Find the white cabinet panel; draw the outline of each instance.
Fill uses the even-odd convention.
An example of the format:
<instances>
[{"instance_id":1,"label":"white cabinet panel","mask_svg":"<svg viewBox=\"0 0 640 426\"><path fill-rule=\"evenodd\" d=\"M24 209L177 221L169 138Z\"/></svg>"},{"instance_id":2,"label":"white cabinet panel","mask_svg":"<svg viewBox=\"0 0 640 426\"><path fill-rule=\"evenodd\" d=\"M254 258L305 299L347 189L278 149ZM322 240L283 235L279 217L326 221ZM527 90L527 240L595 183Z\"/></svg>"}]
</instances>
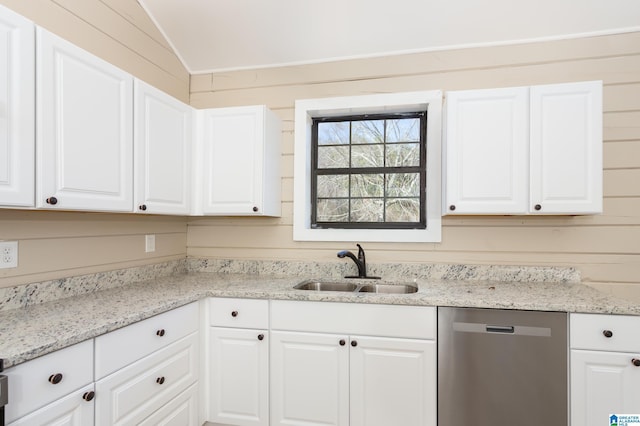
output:
<instances>
[{"instance_id":1,"label":"white cabinet panel","mask_svg":"<svg viewBox=\"0 0 640 426\"><path fill-rule=\"evenodd\" d=\"M210 325L215 326L238 328L243 328L266 329L269 327L269 301L257 299L222 298L210 298L209 304Z\"/></svg>"},{"instance_id":2,"label":"white cabinet panel","mask_svg":"<svg viewBox=\"0 0 640 426\"><path fill-rule=\"evenodd\" d=\"M602 212L602 81L512 88L448 92L446 115L446 192L445 214L594 214Z\"/></svg>"},{"instance_id":3,"label":"white cabinet panel","mask_svg":"<svg viewBox=\"0 0 640 426\"><path fill-rule=\"evenodd\" d=\"M597 426L608 423L609 415L614 414L640 414L640 366L636 366L631 362L635 358L640 358L640 354L571 350L571 426Z\"/></svg>"},{"instance_id":4,"label":"white cabinet panel","mask_svg":"<svg viewBox=\"0 0 640 426\"><path fill-rule=\"evenodd\" d=\"M394 424L406 426L435 426L437 419L436 415L437 405L437 381L435 369L437 353L435 341L398 339L356 336L352 336L350 351L350 395L351 419L350 426L386 426Z\"/></svg>"},{"instance_id":5,"label":"white cabinet panel","mask_svg":"<svg viewBox=\"0 0 640 426\"><path fill-rule=\"evenodd\" d=\"M209 381L211 398L209 405L210 414L207 420L218 423L241 426L269 426L269 346L268 331L247 329L210 327L210 354L209 359L210 377Z\"/></svg>"},{"instance_id":6,"label":"white cabinet panel","mask_svg":"<svg viewBox=\"0 0 640 426\"><path fill-rule=\"evenodd\" d=\"M446 193L448 213L508 214L521 213L527 209L528 197L528 118L529 114L528 101L528 87L451 92L447 94L446 159Z\"/></svg>"},{"instance_id":7,"label":"white cabinet panel","mask_svg":"<svg viewBox=\"0 0 640 426\"><path fill-rule=\"evenodd\" d=\"M165 405L143 421L138 424L141 426L199 426L198 413L198 387L196 383Z\"/></svg>"},{"instance_id":8,"label":"white cabinet panel","mask_svg":"<svg viewBox=\"0 0 640 426\"><path fill-rule=\"evenodd\" d=\"M0 6L0 77L0 206L34 207L35 179L35 27L33 23L4 7Z\"/></svg>"},{"instance_id":9,"label":"white cabinet panel","mask_svg":"<svg viewBox=\"0 0 640 426\"><path fill-rule=\"evenodd\" d=\"M437 371L435 338L436 330L435 307L392 306L318 302L271 301L271 416L272 425L352 425L371 426L397 424L412 426L435 426L437 421L436 412ZM409 334L432 336L430 340L387 337L379 336L405 335L401 325L409 326ZM352 334L356 329L371 336Z\"/></svg>"},{"instance_id":10,"label":"white cabinet panel","mask_svg":"<svg viewBox=\"0 0 640 426\"><path fill-rule=\"evenodd\" d=\"M37 36L37 158L38 177L36 207L75 210L91 210L131 212L133 205L133 78L123 71L64 40L38 27Z\"/></svg>"},{"instance_id":11,"label":"white cabinet panel","mask_svg":"<svg viewBox=\"0 0 640 426\"><path fill-rule=\"evenodd\" d=\"M579 314L575 313L570 315L570 348L577 349L598 350L612 352L636 352L640 353L640 316L613 315L591 314Z\"/></svg>"},{"instance_id":12,"label":"white cabinet panel","mask_svg":"<svg viewBox=\"0 0 640 426\"><path fill-rule=\"evenodd\" d=\"M93 384L73 392L66 396L36 411L13 422L8 424L8 426L43 426L47 425L64 426L85 426L92 425L94 421L94 401Z\"/></svg>"},{"instance_id":13,"label":"white cabinet panel","mask_svg":"<svg viewBox=\"0 0 640 426\"><path fill-rule=\"evenodd\" d=\"M71 392L93 382L93 341L89 340L84 342L59 350L8 369L3 374L7 375L10 389L9 394L9 402L5 408L6 421L11 422L31 412L55 401L67 395Z\"/></svg>"},{"instance_id":14,"label":"white cabinet panel","mask_svg":"<svg viewBox=\"0 0 640 426\"><path fill-rule=\"evenodd\" d=\"M271 331L271 425L332 425L349 426L349 353L347 336L310 333L295 333Z\"/></svg>"},{"instance_id":15,"label":"white cabinet panel","mask_svg":"<svg viewBox=\"0 0 640 426\"><path fill-rule=\"evenodd\" d=\"M141 81L135 80L135 87L135 208L137 212L172 214L188 214L190 210L190 169L193 108Z\"/></svg>"},{"instance_id":16,"label":"white cabinet panel","mask_svg":"<svg viewBox=\"0 0 640 426\"><path fill-rule=\"evenodd\" d=\"M197 381L198 373L198 333L194 333L96 382L96 425L119 425L136 424L157 411L176 397L185 389Z\"/></svg>"},{"instance_id":17,"label":"white cabinet panel","mask_svg":"<svg viewBox=\"0 0 640 426\"><path fill-rule=\"evenodd\" d=\"M199 308L197 303L192 303L155 316L100 336L95 339L95 375L96 380L100 379L186 336L197 331L198 327Z\"/></svg>"},{"instance_id":18,"label":"white cabinet panel","mask_svg":"<svg viewBox=\"0 0 640 426\"><path fill-rule=\"evenodd\" d=\"M206 215L256 215L279 216L281 211L280 152L281 127L280 120L264 106L207 109L199 112L202 137L201 142L202 158L201 211Z\"/></svg>"},{"instance_id":19,"label":"white cabinet panel","mask_svg":"<svg viewBox=\"0 0 640 426\"><path fill-rule=\"evenodd\" d=\"M554 214L568 212L585 214L602 212L602 82L597 82L576 83L538 86L531 87L531 139L530 143L531 159L531 206L541 206L539 213Z\"/></svg>"}]
</instances>

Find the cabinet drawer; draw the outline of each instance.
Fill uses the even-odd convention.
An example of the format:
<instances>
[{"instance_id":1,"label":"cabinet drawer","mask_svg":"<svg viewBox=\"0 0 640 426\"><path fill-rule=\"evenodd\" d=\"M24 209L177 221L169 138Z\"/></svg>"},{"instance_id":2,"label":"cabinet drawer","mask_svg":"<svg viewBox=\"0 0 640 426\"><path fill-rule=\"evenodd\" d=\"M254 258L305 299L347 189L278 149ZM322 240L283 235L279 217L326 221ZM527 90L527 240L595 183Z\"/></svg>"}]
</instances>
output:
<instances>
[{"instance_id":1,"label":"cabinet drawer","mask_svg":"<svg viewBox=\"0 0 640 426\"><path fill-rule=\"evenodd\" d=\"M225 298L210 298L210 325L215 326L242 328L267 329L269 326L269 300L249 299Z\"/></svg>"},{"instance_id":2,"label":"cabinet drawer","mask_svg":"<svg viewBox=\"0 0 640 426\"><path fill-rule=\"evenodd\" d=\"M95 375L98 380L129 364L198 330L198 303L193 303L150 318L95 338Z\"/></svg>"},{"instance_id":3,"label":"cabinet drawer","mask_svg":"<svg viewBox=\"0 0 640 426\"><path fill-rule=\"evenodd\" d=\"M190 387L139 424L139 426L173 425L188 426L198 426L198 408L197 404L198 398L198 386L195 384Z\"/></svg>"},{"instance_id":4,"label":"cabinet drawer","mask_svg":"<svg viewBox=\"0 0 640 426\"><path fill-rule=\"evenodd\" d=\"M625 316L594 314L571 314L570 319L570 345L572 349L584 349L625 352L636 352L640 353L640 317L636 316Z\"/></svg>"},{"instance_id":5,"label":"cabinet drawer","mask_svg":"<svg viewBox=\"0 0 640 426\"><path fill-rule=\"evenodd\" d=\"M271 302L271 329L283 330L346 334L353 334L428 339L435 339L437 333L436 324L436 307L378 305L342 303L294 301L280 301L276 300Z\"/></svg>"},{"instance_id":6,"label":"cabinet drawer","mask_svg":"<svg viewBox=\"0 0 640 426\"><path fill-rule=\"evenodd\" d=\"M198 345L199 333L194 333L158 351L103 379L96 382L96 416L96 425L114 425L137 424L148 416L164 406L197 380L198 370Z\"/></svg>"},{"instance_id":7,"label":"cabinet drawer","mask_svg":"<svg viewBox=\"0 0 640 426\"><path fill-rule=\"evenodd\" d=\"M9 423L74 391L93 382L93 341L89 340L70 347L54 352L8 369L3 374L8 375L9 387L9 402L5 410L5 421Z\"/></svg>"}]
</instances>

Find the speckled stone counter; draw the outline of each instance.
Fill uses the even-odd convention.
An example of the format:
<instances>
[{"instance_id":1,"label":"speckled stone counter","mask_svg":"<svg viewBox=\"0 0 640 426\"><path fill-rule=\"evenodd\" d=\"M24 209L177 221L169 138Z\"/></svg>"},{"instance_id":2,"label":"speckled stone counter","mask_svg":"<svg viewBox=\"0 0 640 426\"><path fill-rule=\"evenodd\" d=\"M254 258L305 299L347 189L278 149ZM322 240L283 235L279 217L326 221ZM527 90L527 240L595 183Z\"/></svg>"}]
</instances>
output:
<instances>
[{"instance_id":1,"label":"speckled stone counter","mask_svg":"<svg viewBox=\"0 0 640 426\"><path fill-rule=\"evenodd\" d=\"M315 277L297 272L288 277L263 275L264 270L251 274L236 274L232 264L227 268L217 264L215 272L195 272L156 277L148 280L36 304L27 304L22 307L0 311L0 357L5 359L6 368L186 304L211 296L358 303L495 308L640 315L640 306L607 295L577 282L571 277L554 282L518 280L488 280L484 273L469 275L469 270L463 270L462 279L450 279L414 277L409 279L389 278L377 282L414 283L419 287L418 293L402 295L302 291L291 288L302 279ZM199 263L199 267L191 266L190 270L210 271L210 265Z\"/></svg>"}]
</instances>

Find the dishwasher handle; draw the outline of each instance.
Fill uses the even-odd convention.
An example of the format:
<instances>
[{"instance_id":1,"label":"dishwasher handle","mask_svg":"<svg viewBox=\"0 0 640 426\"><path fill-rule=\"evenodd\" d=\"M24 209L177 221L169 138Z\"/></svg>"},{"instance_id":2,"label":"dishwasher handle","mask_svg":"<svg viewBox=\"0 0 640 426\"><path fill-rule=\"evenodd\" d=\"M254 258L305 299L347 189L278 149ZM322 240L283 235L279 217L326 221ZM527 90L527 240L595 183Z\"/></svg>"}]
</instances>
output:
<instances>
[{"instance_id":1,"label":"dishwasher handle","mask_svg":"<svg viewBox=\"0 0 640 426\"><path fill-rule=\"evenodd\" d=\"M514 326L506 326L490 325L486 325L486 332L491 333L499 333L512 334L516 331Z\"/></svg>"},{"instance_id":2,"label":"dishwasher handle","mask_svg":"<svg viewBox=\"0 0 640 426\"><path fill-rule=\"evenodd\" d=\"M550 327L541 327L517 325L510 326L498 325L493 325L484 323L470 322L453 322L452 327L455 332L488 334L495 334L514 336L550 337L552 335Z\"/></svg>"}]
</instances>

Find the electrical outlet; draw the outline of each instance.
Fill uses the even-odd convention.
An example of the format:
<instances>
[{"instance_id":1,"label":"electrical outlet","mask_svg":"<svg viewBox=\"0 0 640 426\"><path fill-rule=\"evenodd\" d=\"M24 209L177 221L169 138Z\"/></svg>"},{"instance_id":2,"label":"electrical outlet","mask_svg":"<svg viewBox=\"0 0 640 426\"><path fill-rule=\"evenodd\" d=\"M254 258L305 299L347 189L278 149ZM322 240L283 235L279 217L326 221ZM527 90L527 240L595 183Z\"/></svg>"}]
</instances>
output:
<instances>
[{"instance_id":1,"label":"electrical outlet","mask_svg":"<svg viewBox=\"0 0 640 426\"><path fill-rule=\"evenodd\" d=\"M155 252L155 236L156 235L153 234L149 235L145 235L145 250L147 253L151 252Z\"/></svg>"},{"instance_id":2,"label":"electrical outlet","mask_svg":"<svg viewBox=\"0 0 640 426\"><path fill-rule=\"evenodd\" d=\"M5 268L16 268L18 265L18 241L0 241L0 269Z\"/></svg>"}]
</instances>

